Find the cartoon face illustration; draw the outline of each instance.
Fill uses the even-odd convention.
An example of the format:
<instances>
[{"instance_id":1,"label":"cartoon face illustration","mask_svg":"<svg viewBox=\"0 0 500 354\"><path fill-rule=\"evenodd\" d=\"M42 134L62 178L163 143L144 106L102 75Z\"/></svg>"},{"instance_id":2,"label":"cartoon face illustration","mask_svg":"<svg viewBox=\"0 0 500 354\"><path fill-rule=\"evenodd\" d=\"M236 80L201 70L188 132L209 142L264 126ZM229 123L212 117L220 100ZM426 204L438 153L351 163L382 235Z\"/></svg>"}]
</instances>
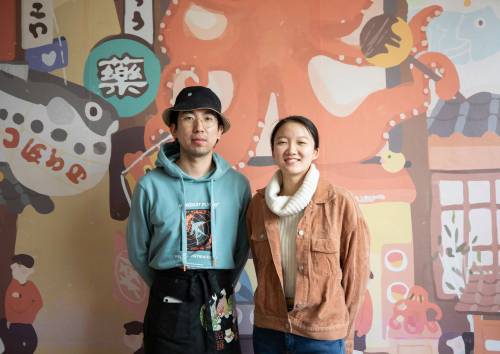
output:
<instances>
[{"instance_id":1,"label":"cartoon face illustration","mask_svg":"<svg viewBox=\"0 0 500 354\"><path fill-rule=\"evenodd\" d=\"M500 20L494 10L491 6L487 6L475 11L467 13L449 11L445 11L441 16L429 24L429 41L431 50L439 51L448 56L457 64L465 64L471 61L477 61L485 58L495 53L500 50L497 38L500 28Z\"/></svg>"},{"instance_id":2,"label":"cartoon face illustration","mask_svg":"<svg viewBox=\"0 0 500 354\"><path fill-rule=\"evenodd\" d=\"M12 263L14 264L11 264L12 277L22 284L26 283L29 277L33 274L34 270L33 268L29 268L23 265L16 263Z\"/></svg>"},{"instance_id":3,"label":"cartoon face illustration","mask_svg":"<svg viewBox=\"0 0 500 354\"><path fill-rule=\"evenodd\" d=\"M100 181L108 168L111 151L111 136L118 128L117 115L115 110L111 105L82 87L51 75L29 70L27 81L0 70L0 130L3 138L0 142L0 162L7 162L16 178L25 186L42 194L53 196L74 195L93 187Z\"/></svg>"}]
</instances>

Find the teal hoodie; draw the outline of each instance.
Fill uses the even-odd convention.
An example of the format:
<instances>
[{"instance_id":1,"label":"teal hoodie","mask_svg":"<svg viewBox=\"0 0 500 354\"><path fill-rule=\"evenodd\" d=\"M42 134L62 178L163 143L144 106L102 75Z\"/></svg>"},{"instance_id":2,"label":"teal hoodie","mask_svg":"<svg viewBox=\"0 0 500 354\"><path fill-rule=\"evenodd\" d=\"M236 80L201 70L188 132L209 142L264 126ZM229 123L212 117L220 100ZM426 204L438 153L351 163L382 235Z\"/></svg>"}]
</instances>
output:
<instances>
[{"instance_id":1,"label":"teal hoodie","mask_svg":"<svg viewBox=\"0 0 500 354\"><path fill-rule=\"evenodd\" d=\"M133 194L127 228L127 237L128 255L132 264L147 284L151 286L154 276L154 271L185 266L196 269L234 269L234 284L248 257L249 246L246 228L245 213L251 197L250 187L246 177L232 169L218 153L213 154L214 169L206 176L196 179L183 172L175 162L179 157L179 148L176 142L163 145L158 155L155 169L143 176L137 185Z\"/></svg>"}]
</instances>

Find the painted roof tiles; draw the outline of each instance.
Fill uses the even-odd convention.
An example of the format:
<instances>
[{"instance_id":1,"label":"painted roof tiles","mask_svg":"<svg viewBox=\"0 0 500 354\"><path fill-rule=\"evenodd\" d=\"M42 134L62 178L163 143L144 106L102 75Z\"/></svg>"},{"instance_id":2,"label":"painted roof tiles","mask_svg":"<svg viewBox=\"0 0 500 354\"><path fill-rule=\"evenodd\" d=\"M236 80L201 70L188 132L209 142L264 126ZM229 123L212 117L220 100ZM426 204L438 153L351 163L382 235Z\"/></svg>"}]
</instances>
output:
<instances>
[{"instance_id":1,"label":"painted roof tiles","mask_svg":"<svg viewBox=\"0 0 500 354\"><path fill-rule=\"evenodd\" d=\"M487 274L471 274L469 281L465 288L460 300L455 307L455 310L462 312L479 313L500 313L500 267L496 267Z\"/></svg>"},{"instance_id":2,"label":"painted roof tiles","mask_svg":"<svg viewBox=\"0 0 500 354\"><path fill-rule=\"evenodd\" d=\"M434 108L427 120L428 134L443 137L447 137L456 132L468 137L480 137L485 133L489 131L500 135L500 95L487 92L480 92L471 96L463 102L457 99L446 101L439 101Z\"/></svg>"}]
</instances>

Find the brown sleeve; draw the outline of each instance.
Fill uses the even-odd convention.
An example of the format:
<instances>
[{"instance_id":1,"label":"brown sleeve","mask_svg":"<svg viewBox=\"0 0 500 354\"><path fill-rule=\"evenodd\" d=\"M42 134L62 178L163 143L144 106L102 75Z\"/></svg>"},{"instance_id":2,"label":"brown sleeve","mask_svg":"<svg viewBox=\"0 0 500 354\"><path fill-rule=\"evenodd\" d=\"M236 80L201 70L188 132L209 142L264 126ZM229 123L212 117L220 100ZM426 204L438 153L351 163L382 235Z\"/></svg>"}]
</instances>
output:
<instances>
[{"instance_id":1,"label":"brown sleeve","mask_svg":"<svg viewBox=\"0 0 500 354\"><path fill-rule=\"evenodd\" d=\"M345 339L346 353L349 354L353 352L354 327L354 323L357 312L362 302L365 293L369 275L369 255L370 237L368 227L357 204L354 204L354 209L352 214L347 217L346 232L342 234L341 255L341 263L343 276L342 283L345 295L345 301L349 314L348 332Z\"/></svg>"},{"instance_id":2,"label":"brown sleeve","mask_svg":"<svg viewBox=\"0 0 500 354\"><path fill-rule=\"evenodd\" d=\"M254 197L250 200L246 213L246 222L248 239L250 240L252 233L252 216L253 206L255 203L255 197Z\"/></svg>"}]
</instances>

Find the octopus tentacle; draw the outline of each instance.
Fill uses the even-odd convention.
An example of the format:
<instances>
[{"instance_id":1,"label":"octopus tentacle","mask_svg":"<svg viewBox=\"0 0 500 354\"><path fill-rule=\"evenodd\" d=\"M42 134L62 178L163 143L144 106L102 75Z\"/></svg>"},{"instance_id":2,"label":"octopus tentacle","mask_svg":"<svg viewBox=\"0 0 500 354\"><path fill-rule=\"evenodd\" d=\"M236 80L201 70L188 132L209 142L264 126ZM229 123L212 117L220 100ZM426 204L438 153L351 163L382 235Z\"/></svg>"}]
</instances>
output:
<instances>
[{"instance_id":1,"label":"octopus tentacle","mask_svg":"<svg viewBox=\"0 0 500 354\"><path fill-rule=\"evenodd\" d=\"M426 327L428 328L430 332L434 333L438 331L440 327L439 326L437 322L433 321L430 321L426 323Z\"/></svg>"},{"instance_id":2,"label":"octopus tentacle","mask_svg":"<svg viewBox=\"0 0 500 354\"><path fill-rule=\"evenodd\" d=\"M447 57L439 53L429 52L421 55L418 60L440 75L442 78L436 82L435 87L436 92L439 97L444 100L448 100L454 97L459 90L459 79L458 74L454 65ZM430 104L430 99L429 76L423 73L417 68L410 64L410 68L413 76L413 86L421 90L418 95L420 102L413 105L408 105L407 109L402 111L397 115L393 116L393 119L388 122L391 128L401 121L426 113ZM384 139L388 139L390 127L383 135Z\"/></svg>"},{"instance_id":3,"label":"octopus tentacle","mask_svg":"<svg viewBox=\"0 0 500 354\"><path fill-rule=\"evenodd\" d=\"M359 66L371 66L372 64L367 61L364 56L359 46L345 43L340 40L326 40L326 42L323 42L325 48L329 49L318 49L318 54L328 56L337 61L341 62L345 64Z\"/></svg>"},{"instance_id":4,"label":"octopus tentacle","mask_svg":"<svg viewBox=\"0 0 500 354\"><path fill-rule=\"evenodd\" d=\"M438 16L443 12L443 7L436 5L424 8L420 11L410 20L409 24L413 37L413 42L414 44L412 50L413 53L419 53L428 49L428 43L426 31L428 25L432 19Z\"/></svg>"},{"instance_id":5,"label":"octopus tentacle","mask_svg":"<svg viewBox=\"0 0 500 354\"><path fill-rule=\"evenodd\" d=\"M415 334L422 333L424 329L424 323L420 320L418 318L418 314L414 314L409 316L408 315L405 317L404 324L404 330L410 334ZM416 323L411 323L410 324L410 319L414 319L411 322L415 322ZM415 319L415 318L417 318L416 322Z\"/></svg>"},{"instance_id":6,"label":"octopus tentacle","mask_svg":"<svg viewBox=\"0 0 500 354\"><path fill-rule=\"evenodd\" d=\"M402 299L402 300L397 301L394 306L393 314L389 320L389 326L394 329L400 329L401 327L401 323L397 320L399 316L403 316L405 310L401 310L401 308L405 308L406 306L406 300Z\"/></svg>"},{"instance_id":7,"label":"octopus tentacle","mask_svg":"<svg viewBox=\"0 0 500 354\"><path fill-rule=\"evenodd\" d=\"M440 320L442 317L442 309L441 311L440 307L433 303L428 303L428 309L430 309L436 312L436 317L433 319L436 321Z\"/></svg>"},{"instance_id":8,"label":"octopus tentacle","mask_svg":"<svg viewBox=\"0 0 500 354\"><path fill-rule=\"evenodd\" d=\"M223 12L225 14L230 14L242 11L251 11L254 7L253 2L249 1L244 1L236 2L233 0L203 0L202 4L198 6L209 8L212 10L219 12ZM179 1L190 2L185 0L181 0Z\"/></svg>"},{"instance_id":9,"label":"octopus tentacle","mask_svg":"<svg viewBox=\"0 0 500 354\"><path fill-rule=\"evenodd\" d=\"M448 100L454 97L457 93L459 91L460 85L458 74L453 62L443 54L435 52L422 53L418 58L419 61L442 77L436 83L436 92L441 99ZM419 77L427 78L427 75L418 70L414 66L412 73L415 81Z\"/></svg>"},{"instance_id":10,"label":"octopus tentacle","mask_svg":"<svg viewBox=\"0 0 500 354\"><path fill-rule=\"evenodd\" d=\"M396 319L399 314L397 315L395 314L389 321L389 326L394 329L400 329L401 327L401 323L397 322Z\"/></svg>"},{"instance_id":11,"label":"octopus tentacle","mask_svg":"<svg viewBox=\"0 0 500 354\"><path fill-rule=\"evenodd\" d=\"M428 303L428 309L435 311L436 315L433 321L428 321L427 323L427 327L430 331L434 333L438 331L439 329L439 325L437 321L441 319L442 317L442 311L439 306L433 303Z\"/></svg>"},{"instance_id":12,"label":"octopus tentacle","mask_svg":"<svg viewBox=\"0 0 500 354\"><path fill-rule=\"evenodd\" d=\"M346 64L359 66L370 65L364 57L359 46L350 44L343 41L342 37L349 35L361 25L364 15L363 11L372 6L374 0L355 0L348 3L342 2L343 11L337 11L340 4L335 1L323 1L320 5L322 9L318 23L324 23L319 26L313 26L311 29L311 38L322 38L321 47L311 45L315 51L320 54L326 55L338 61Z\"/></svg>"},{"instance_id":13,"label":"octopus tentacle","mask_svg":"<svg viewBox=\"0 0 500 354\"><path fill-rule=\"evenodd\" d=\"M144 128L144 145L146 149L148 149L160 141L167 136L168 130L165 125L162 119L160 111L154 115L149 116Z\"/></svg>"},{"instance_id":14,"label":"octopus tentacle","mask_svg":"<svg viewBox=\"0 0 500 354\"><path fill-rule=\"evenodd\" d=\"M312 1L310 0L306 2L308 6L314 6L321 10L316 13L317 22L322 23L321 30L322 38L326 39L330 37L340 38L350 34L360 26L363 19L364 13L365 10L372 6L374 0L352 0L348 1L338 0L320 0ZM338 11L341 6L342 11Z\"/></svg>"},{"instance_id":15,"label":"octopus tentacle","mask_svg":"<svg viewBox=\"0 0 500 354\"><path fill-rule=\"evenodd\" d=\"M165 16L168 17L172 15L173 11L175 12L178 8L182 8L181 9L186 6L187 2L188 1L181 1L182 6L179 6L179 0L172 0L165 11Z\"/></svg>"}]
</instances>

